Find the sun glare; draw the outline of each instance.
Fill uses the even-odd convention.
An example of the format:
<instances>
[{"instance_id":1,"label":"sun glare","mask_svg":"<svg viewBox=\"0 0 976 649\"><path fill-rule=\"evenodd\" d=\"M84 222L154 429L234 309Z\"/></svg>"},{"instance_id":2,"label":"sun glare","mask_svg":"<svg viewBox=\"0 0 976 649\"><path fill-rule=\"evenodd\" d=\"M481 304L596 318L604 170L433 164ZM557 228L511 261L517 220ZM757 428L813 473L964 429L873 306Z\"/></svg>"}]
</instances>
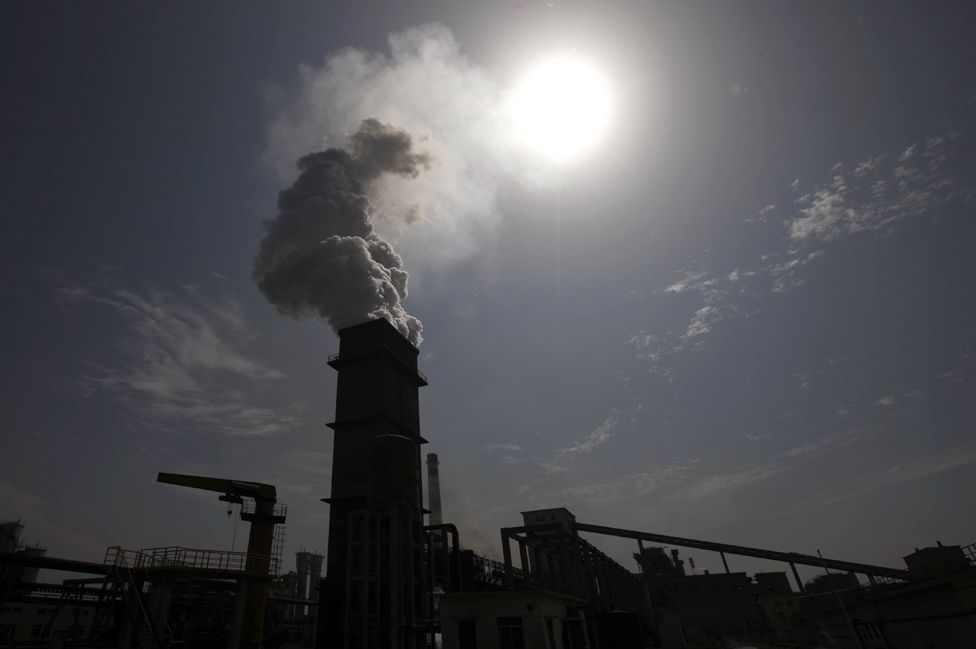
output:
<instances>
[{"instance_id":1,"label":"sun glare","mask_svg":"<svg viewBox=\"0 0 976 649\"><path fill-rule=\"evenodd\" d=\"M609 125L611 113L611 95L606 78L593 63L575 55L565 55L547 59L530 68L521 78L515 88L511 102L511 114L518 136L532 149L557 163L567 163L577 160L600 140Z\"/></svg>"}]
</instances>

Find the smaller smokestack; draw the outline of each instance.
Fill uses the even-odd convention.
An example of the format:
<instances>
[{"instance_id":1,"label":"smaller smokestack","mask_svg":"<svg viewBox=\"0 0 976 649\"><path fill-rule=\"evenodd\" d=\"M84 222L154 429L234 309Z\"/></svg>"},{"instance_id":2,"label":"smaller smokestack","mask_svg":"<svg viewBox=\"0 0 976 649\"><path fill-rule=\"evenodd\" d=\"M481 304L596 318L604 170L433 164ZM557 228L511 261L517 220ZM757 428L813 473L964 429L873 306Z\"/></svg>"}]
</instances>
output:
<instances>
[{"instance_id":1,"label":"smaller smokestack","mask_svg":"<svg viewBox=\"0 0 976 649\"><path fill-rule=\"evenodd\" d=\"M318 601L318 595L319 587L322 576L323 555L314 553L310 556L309 592L310 592L309 599L314 601Z\"/></svg>"},{"instance_id":2,"label":"smaller smokestack","mask_svg":"<svg viewBox=\"0 0 976 649\"><path fill-rule=\"evenodd\" d=\"M309 581L312 565L312 554L303 550L296 553L297 588L295 595L298 600L305 600L308 598L309 590ZM306 616L306 605L300 604L297 609L298 616Z\"/></svg>"},{"instance_id":3,"label":"smaller smokestack","mask_svg":"<svg viewBox=\"0 0 976 649\"><path fill-rule=\"evenodd\" d=\"M321 572L324 558L322 554L312 553L310 557L309 592L309 599L316 602L319 602L319 589L322 577ZM309 617L313 618L317 617L318 611L317 607L308 607ZM311 628L315 628L314 621Z\"/></svg>"},{"instance_id":4,"label":"smaller smokestack","mask_svg":"<svg viewBox=\"0 0 976 649\"><path fill-rule=\"evenodd\" d=\"M429 525L438 525L442 524L442 516L439 480L438 456L434 453L427 453L428 483L428 507L430 511L429 520Z\"/></svg>"}]
</instances>

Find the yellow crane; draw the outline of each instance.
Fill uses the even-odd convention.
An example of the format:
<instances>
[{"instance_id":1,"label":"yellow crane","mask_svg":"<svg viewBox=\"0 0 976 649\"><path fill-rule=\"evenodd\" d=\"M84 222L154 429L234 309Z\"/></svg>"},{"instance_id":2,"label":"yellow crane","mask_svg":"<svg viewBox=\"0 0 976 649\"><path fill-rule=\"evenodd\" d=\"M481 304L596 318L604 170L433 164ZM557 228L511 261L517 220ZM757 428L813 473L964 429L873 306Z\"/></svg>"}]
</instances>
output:
<instances>
[{"instance_id":1,"label":"yellow crane","mask_svg":"<svg viewBox=\"0 0 976 649\"><path fill-rule=\"evenodd\" d=\"M245 585L239 643L234 643L243 649L259 649L262 645L266 601L271 580L270 565L275 524L285 523L285 516L275 512L276 488L272 485L247 481L169 473L158 473L158 482L221 493L220 500L231 503L242 503L244 498L254 499L254 512L242 511L241 518L250 523L245 570Z\"/></svg>"}]
</instances>

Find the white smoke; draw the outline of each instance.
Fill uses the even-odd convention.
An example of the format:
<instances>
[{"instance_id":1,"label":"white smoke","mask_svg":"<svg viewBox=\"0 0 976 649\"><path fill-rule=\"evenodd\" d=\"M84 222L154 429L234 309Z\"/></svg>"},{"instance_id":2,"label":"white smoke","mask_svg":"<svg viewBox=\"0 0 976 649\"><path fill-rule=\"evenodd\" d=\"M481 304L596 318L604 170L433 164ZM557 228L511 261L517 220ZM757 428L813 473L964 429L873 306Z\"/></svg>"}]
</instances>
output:
<instances>
[{"instance_id":1,"label":"white smoke","mask_svg":"<svg viewBox=\"0 0 976 649\"><path fill-rule=\"evenodd\" d=\"M415 177L430 164L428 155L414 152L412 138L408 133L370 118L363 121L344 149L334 148L304 156L298 162L300 173L297 180L279 194L276 217L265 222L266 233L255 261L253 276L263 294L282 314L296 318L316 317L325 320L336 330L371 319L386 318L415 346L422 341L420 321L406 312L401 302L407 295L407 275L401 258L391 245L374 232L370 200L376 182L385 176Z\"/></svg>"},{"instance_id":2,"label":"white smoke","mask_svg":"<svg viewBox=\"0 0 976 649\"><path fill-rule=\"evenodd\" d=\"M269 129L265 162L283 180L292 177L294 160L311 150L342 143L364 117L373 117L409 131L432 159L431 167L416 179L386 175L378 181L370 201L373 219L379 234L396 243L411 265L426 264L438 269L492 245L499 217L496 203L499 187L507 178L545 172L527 166L542 163L512 153L516 139L506 115L504 92L490 79L485 70L467 60L448 28L434 24L409 29L389 36L389 54L349 48L330 55L321 66L301 65L296 88L279 93L278 111Z\"/></svg>"}]
</instances>

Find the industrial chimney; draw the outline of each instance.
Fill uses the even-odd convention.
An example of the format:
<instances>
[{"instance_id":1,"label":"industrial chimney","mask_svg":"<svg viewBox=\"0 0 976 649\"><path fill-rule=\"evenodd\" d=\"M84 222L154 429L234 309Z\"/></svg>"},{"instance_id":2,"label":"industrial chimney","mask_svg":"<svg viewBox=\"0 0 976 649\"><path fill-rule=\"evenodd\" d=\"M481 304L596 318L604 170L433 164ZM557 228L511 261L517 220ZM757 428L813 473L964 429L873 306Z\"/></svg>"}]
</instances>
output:
<instances>
[{"instance_id":1,"label":"industrial chimney","mask_svg":"<svg viewBox=\"0 0 976 649\"><path fill-rule=\"evenodd\" d=\"M330 498L324 500L331 505L326 575L319 606L318 645L330 649L379 646L394 649L414 649L422 645L427 599L422 595L427 578L421 557L424 551L421 444L426 443L419 431L419 388L428 384L417 368L418 350L392 325L383 318L338 330L340 349L328 362L338 373L335 421L327 425L335 431Z\"/></svg>"},{"instance_id":2,"label":"industrial chimney","mask_svg":"<svg viewBox=\"0 0 976 649\"><path fill-rule=\"evenodd\" d=\"M296 553L296 566L297 580L296 599L305 600L309 598L309 578L311 570L312 554L303 550ZM307 615L307 610L305 604L299 604L297 611L298 616L303 617Z\"/></svg>"},{"instance_id":3,"label":"industrial chimney","mask_svg":"<svg viewBox=\"0 0 976 649\"><path fill-rule=\"evenodd\" d=\"M323 556L314 552L310 557L309 586L309 599L313 601L318 601L321 578L321 573L323 562ZM316 608L310 607L309 615L315 617L317 613Z\"/></svg>"},{"instance_id":4,"label":"industrial chimney","mask_svg":"<svg viewBox=\"0 0 976 649\"><path fill-rule=\"evenodd\" d=\"M428 496L429 520L429 525L438 525L442 524L442 514L439 481L439 468L438 457L436 453L427 453Z\"/></svg>"}]
</instances>

